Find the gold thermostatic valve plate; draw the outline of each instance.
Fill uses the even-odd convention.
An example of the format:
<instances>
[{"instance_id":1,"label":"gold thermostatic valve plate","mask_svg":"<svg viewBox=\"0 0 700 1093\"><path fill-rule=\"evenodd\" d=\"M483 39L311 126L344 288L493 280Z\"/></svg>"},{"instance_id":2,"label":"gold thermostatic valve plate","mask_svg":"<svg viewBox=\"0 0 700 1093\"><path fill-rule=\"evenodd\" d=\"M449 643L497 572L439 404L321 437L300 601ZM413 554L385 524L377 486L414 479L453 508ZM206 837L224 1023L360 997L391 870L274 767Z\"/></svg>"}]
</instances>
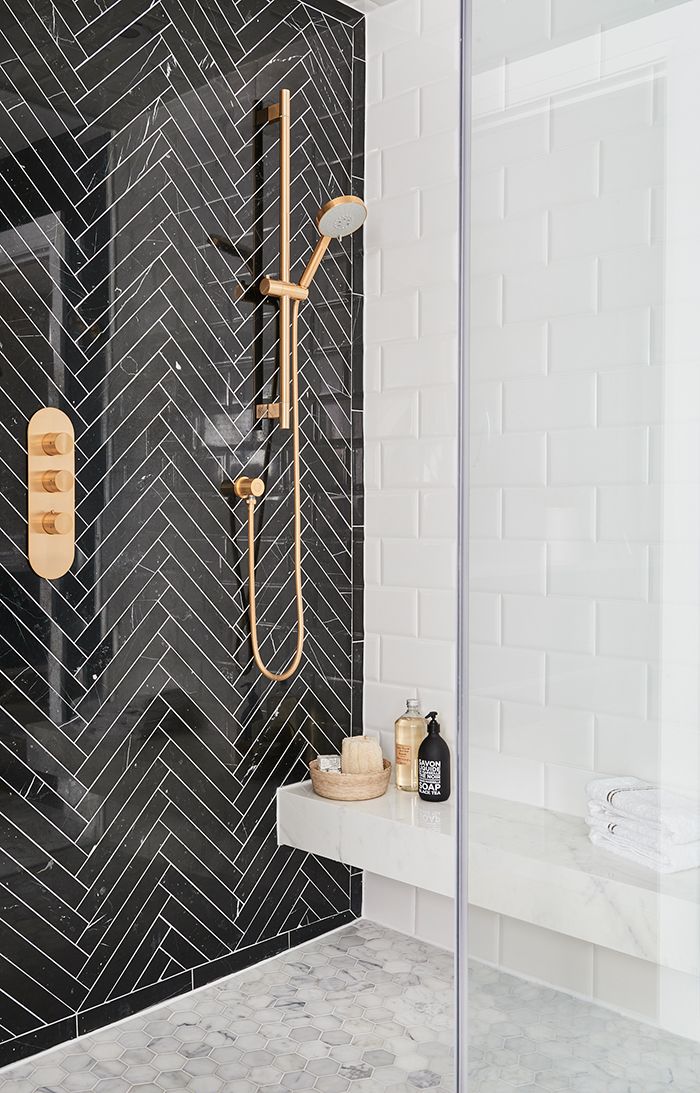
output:
<instances>
[{"instance_id":1,"label":"gold thermostatic valve plate","mask_svg":"<svg viewBox=\"0 0 700 1093\"><path fill-rule=\"evenodd\" d=\"M27 435L28 467L28 556L31 567L41 577L52 580L62 577L71 567L75 552L75 479L74 432L72 424L66 414L55 408L48 407L37 411L30 420Z\"/></svg>"}]
</instances>

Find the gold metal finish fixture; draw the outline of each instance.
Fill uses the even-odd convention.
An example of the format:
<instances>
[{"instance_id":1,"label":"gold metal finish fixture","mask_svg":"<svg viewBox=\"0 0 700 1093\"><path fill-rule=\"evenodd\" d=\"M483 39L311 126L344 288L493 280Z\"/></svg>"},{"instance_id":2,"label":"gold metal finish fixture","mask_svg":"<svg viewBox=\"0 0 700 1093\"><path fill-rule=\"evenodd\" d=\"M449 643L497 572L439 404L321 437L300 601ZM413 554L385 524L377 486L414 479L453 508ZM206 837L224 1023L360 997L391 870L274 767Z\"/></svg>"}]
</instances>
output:
<instances>
[{"instance_id":1,"label":"gold metal finish fixture","mask_svg":"<svg viewBox=\"0 0 700 1093\"><path fill-rule=\"evenodd\" d=\"M256 117L256 123L260 125L279 120L280 114L280 103L273 103L257 112Z\"/></svg>"},{"instance_id":2,"label":"gold metal finish fixture","mask_svg":"<svg viewBox=\"0 0 700 1093\"><path fill-rule=\"evenodd\" d=\"M363 224L367 214L366 206L362 200L353 195L342 195L327 202L319 211L316 218L317 228L321 234L299 283L302 288L308 289L333 238L340 238L355 231Z\"/></svg>"},{"instance_id":3,"label":"gold metal finish fixture","mask_svg":"<svg viewBox=\"0 0 700 1093\"><path fill-rule=\"evenodd\" d=\"M246 476L242 476L233 482L233 491L237 497L245 499L251 498L258 499L263 495L266 486L261 478L251 478Z\"/></svg>"},{"instance_id":4,"label":"gold metal finish fixture","mask_svg":"<svg viewBox=\"0 0 700 1093\"><path fill-rule=\"evenodd\" d=\"M321 236L329 239L342 237L353 232L364 223L367 213L366 205L362 199L354 195L341 195L326 202L317 213L316 220L316 225Z\"/></svg>"},{"instance_id":5,"label":"gold metal finish fixture","mask_svg":"<svg viewBox=\"0 0 700 1093\"><path fill-rule=\"evenodd\" d=\"M60 470L50 470L44 472L41 479L42 488L47 492L54 493L64 493L69 491L73 483L72 475L68 471Z\"/></svg>"},{"instance_id":6,"label":"gold metal finish fixture","mask_svg":"<svg viewBox=\"0 0 700 1093\"><path fill-rule=\"evenodd\" d=\"M263 662L258 645L255 570L255 533L254 512L257 498L254 494L247 498L248 512L248 550L249 606L251 641L254 660L261 674L271 681L284 681L290 678L297 670L301 661L304 639L304 624L301 561L301 505L300 482L300 451L298 397L298 328L299 300L294 300L292 306L292 331L291 370L293 421L293 513L295 599L297 618L297 638L294 656L286 669L280 673L273 672Z\"/></svg>"},{"instance_id":7,"label":"gold metal finish fixture","mask_svg":"<svg viewBox=\"0 0 700 1093\"><path fill-rule=\"evenodd\" d=\"M305 288L308 295L308 288L320 264L331 241L331 238L327 236L322 236L317 243L302 276L300 280L300 285Z\"/></svg>"},{"instance_id":8,"label":"gold metal finish fixture","mask_svg":"<svg viewBox=\"0 0 700 1093\"><path fill-rule=\"evenodd\" d=\"M365 203L354 195L343 195L329 201L319 211L315 222L321 235L298 284L290 281L290 134L291 112L290 92L283 88L278 102L258 112L258 123L280 122L280 275L277 279L267 276L260 281L260 294L279 299L279 402L256 405L256 419L278 419L280 429L293 429L293 458L294 568L297 621L297 641L294 656L284 672L274 673L263 664L258 644L257 629L254 543L255 537L254 512L257 499L265 488L260 479L238 478L233 486L233 492L248 503L249 599L251 642L255 664L265 677L274 681L288 680L296 671L301 661L304 638L301 556L301 513L298 362L298 321L300 304L308 298L310 285L333 238L341 238L362 226L367 214ZM256 482L263 488L256 493ZM290 311L291 315L291 347L290 342Z\"/></svg>"},{"instance_id":9,"label":"gold metal finish fixture","mask_svg":"<svg viewBox=\"0 0 700 1093\"><path fill-rule=\"evenodd\" d=\"M266 277L260 281L260 292L264 295L281 298L287 296L292 299L302 301L308 299L308 289L301 286Z\"/></svg>"},{"instance_id":10,"label":"gold metal finish fixture","mask_svg":"<svg viewBox=\"0 0 700 1093\"><path fill-rule=\"evenodd\" d=\"M45 533L52 535L67 535L70 531L72 527L72 521L70 516L64 512L57 512L53 510L44 514L42 518L42 526Z\"/></svg>"},{"instance_id":11,"label":"gold metal finish fixture","mask_svg":"<svg viewBox=\"0 0 700 1093\"><path fill-rule=\"evenodd\" d=\"M280 279L263 278L259 287L262 294L276 296L279 300L279 346L278 350L279 370L279 423L281 428L288 429L290 425L289 369L290 347L289 334L290 312L290 290L299 292L298 286L290 285L290 146L291 98L289 90L281 89L279 103L271 105L259 112L259 119L265 123L278 122L280 126L279 146L280 200L279 229L280 239ZM305 297L295 296L300 299Z\"/></svg>"},{"instance_id":12,"label":"gold metal finish fixture","mask_svg":"<svg viewBox=\"0 0 700 1093\"><path fill-rule=\"evenodd\" d=\"M29 423L27 437L28 465L28 556L31 567L39 576L51 580L61 577L68 571L74 559L75 547L74 526L75 514L74 431L68 416L56 408L48 407L35 412Z\"/></svg>"},{"instance_id":13,"label":"gold metal finish fixture","mask_svg":"<svg viewBox=\"0 0 700 1093\"><path fill-rule=\"evenodd\" d=\"M71 451L73 443L71 434L65 432L46 433L42 439L42 448L45 454L50 456L65 455Z\"/></svg>"}]
</instances>

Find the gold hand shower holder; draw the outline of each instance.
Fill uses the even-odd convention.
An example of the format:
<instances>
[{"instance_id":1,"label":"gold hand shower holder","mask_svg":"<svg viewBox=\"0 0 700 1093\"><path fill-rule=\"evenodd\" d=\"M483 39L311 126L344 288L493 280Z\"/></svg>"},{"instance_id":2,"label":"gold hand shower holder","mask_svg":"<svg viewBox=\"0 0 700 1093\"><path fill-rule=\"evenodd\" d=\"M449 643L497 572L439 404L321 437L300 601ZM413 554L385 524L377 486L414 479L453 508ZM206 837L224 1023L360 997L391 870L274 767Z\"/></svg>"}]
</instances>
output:
<instances>
[{"instance_id":1,"label":"gold hand shower holder","mask_svg":"<svg viewBox=\"0 0 700 1093\"><path fill-rule=\"evenodd\" d=\"M308 298L310 285L333 236L341 237L362 225L367 209L359 198L347 195L333 199L318 212L317 225L321 234L299 283L291 283L290 234L290 148L291 98L289 90L282 88L278 101L258 112L257 119L262 124L278 122L280 126L279 147L280 194L280 278L263 277L259 286L261 294L279 299L278 361L279 365L279 402L256 405L256 419L276 419L283 430L292 427L293 449L294 572L297 621L297 637L295 653L287 668L281 673L272 672L263 662L260 654L257 631L254 541L255 537L254 513L256 502L265 489L263 480L241 477L233 483L234 494L246 500L248 508L249 603L251 642L254 660L261 673L271 681L285 681L295 673L301 661L304 639L304 623L301 562L301 515L298 358L298 320L300 303ZM329 234L324 227L334 228Z\"/></svg>"}]
</instances>

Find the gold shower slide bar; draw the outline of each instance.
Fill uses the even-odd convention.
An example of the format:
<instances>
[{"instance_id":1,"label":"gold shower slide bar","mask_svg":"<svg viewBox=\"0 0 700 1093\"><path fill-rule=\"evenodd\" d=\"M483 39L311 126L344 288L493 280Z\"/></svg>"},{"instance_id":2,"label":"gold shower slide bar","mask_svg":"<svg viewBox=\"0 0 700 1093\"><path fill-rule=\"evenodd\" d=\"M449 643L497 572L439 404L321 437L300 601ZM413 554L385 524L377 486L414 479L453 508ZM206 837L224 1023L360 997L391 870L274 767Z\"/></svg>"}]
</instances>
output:
<instances>
[{"instance_id":1,"label":"gold shower slide bar","mask_svg":"<svg viewBox=\"0 0 700 1093\"><path fill-rule=\"evenodd\" d=\"M291 661L284 671L277 673L268 668L262 660L258 640L257 623L255 567L255 507L265 488L261 479L242 476L232 483L233 494L245 500L248 507L248 555L250 635L254 661L262 675L273 681L286 681L296 672L301 661L304 639L301 552L301 523L298 325L300 304L309 297L309 287L332 239L339 239L360 229L368 212L362 199L353 195L341 195L330 200L319 211L315 222L320 236L298 284L290 282L290 92L282 89L279 102L258 113L258 122L280 121L280 277L263 277L259 286L261 294L279 299L279 403L257 404L255 417L277 419L281 428L292 428L294 578L297 625L296 647ZM291 337L291 372L290 367L290 333Z\"/></svg>"},{"instance_id":2,"label":"gold shower slide bar","mask_svg":"<svg viewBox=\"0 0 700 1093\"><path fill-rule=\"evenodd\" d=\"M278 417L280 428L290 429L290 303L295 287L290 284L291 257L290 252L290 153L291 98L289 89L281 89L278 103L270 106L260 114L267 123L277 121L280 125L279 148L280 194L280 278L276 282L266 277L263 282L275 289L268 294L279 297L279 404L277 409L271 404L263 404L256 409L256 417ZM295 300L306 297L294 295Z\"/></svg>"}]
</instances>

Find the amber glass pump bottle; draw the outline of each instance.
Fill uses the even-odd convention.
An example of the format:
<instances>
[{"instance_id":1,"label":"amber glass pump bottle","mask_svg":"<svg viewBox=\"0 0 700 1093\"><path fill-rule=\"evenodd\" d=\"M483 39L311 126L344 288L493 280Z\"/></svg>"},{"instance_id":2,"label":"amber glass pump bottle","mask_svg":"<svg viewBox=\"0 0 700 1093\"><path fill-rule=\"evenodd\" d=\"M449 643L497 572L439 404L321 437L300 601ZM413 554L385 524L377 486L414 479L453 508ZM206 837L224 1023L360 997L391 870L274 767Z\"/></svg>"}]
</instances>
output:
<instances>
[{"instance_id":1,"label":"amber glass pump bottle","mask_svg":"<svg viewBox=\"0 0 700 1093\"><path fill-rule=\"evenodd\" d=\"M407 708L405 713L395 721L395 774L397 788L411 792L418 792L418 749L425 733L425 720L421 714L418 700L407 699Z\"/></svg>"}]
</instances>

